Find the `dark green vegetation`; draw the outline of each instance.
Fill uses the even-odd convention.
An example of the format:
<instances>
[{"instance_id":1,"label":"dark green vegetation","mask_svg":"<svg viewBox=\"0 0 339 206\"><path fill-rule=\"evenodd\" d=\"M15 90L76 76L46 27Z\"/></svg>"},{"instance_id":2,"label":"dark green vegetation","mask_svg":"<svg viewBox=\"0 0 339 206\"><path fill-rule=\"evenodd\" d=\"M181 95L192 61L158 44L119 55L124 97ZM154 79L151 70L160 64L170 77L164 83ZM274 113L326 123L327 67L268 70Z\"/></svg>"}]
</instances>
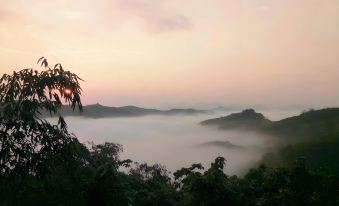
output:
<instances>
[{"instance_id":1,"label":"dark green vegetation","mask_svg":"<svg viewBox=\"0 0 339 206\"><path fill-rule=\"evenodd\" d=\"M274 167L289 167L297 157L303 157L308 160L306 163L309 168L317 168L322 167L330 169L338 174L339 174L339 135L331 136L325 137L321 140L310 141L291 145L285 146L281 148L276 152L271 152L265 155L262 161L264 163Z\"/></svg>"},{"instance_id":2,"label":"dark green vegetation","mask_svg":"<svg viewBox=\"0 0 339 206\"><path fill-rule=\"evenodd\" d=\"M325 136L331 135L335 135L339 134L339 108L326 108L328 109L315 110L311 110L303 113L298 116L287 118L279 121L273 122L267 127L262 129L263 132L266 132L282 138L294 139L297 141L321 139Z\"/></svg>"},{"instance_id":3,"label":"dark green vegetation","mask_svg":"<svg viewBox=\"0 0 339 206\"><path fill-rule=\"evenodd\" d=\"M206 110L186 109L173 109L167 110L149 109L133 106L113 107L103 106L99 104L95 104L93 105L89 105L83 106L83 112L76 111L71 107L66 105L61 108L60 112L62 116L79 116L89 118L94 118L117 117L132 117L148 115L181 115L179 114L188 115L200 114L210 112ZM47 115L46 111L44 116L48 116Z\"/></svg>"},{"instance_id":4,"label":"dark green vegetation","mask_svg":"<svg viewBox=\"0 0 339 206\"><path fill-rule=\"evenodd\" d=\"M168 206L217 206L221 205L262 206L280 205L299 206L303 205L316 206L339 205L339 183L338 174L328 169L319 168L309 169L305 163L305 159L297 159L289 167L276 169L263 166L251 170L242 178L235 176L227 176L223 171L226 161L223 157L217 157L210 167L205 170L201 164L194 164L188 168L183 168L170 175L162 165L148 165L120 159L119 154L123 149L120 145L109 143L98 145L84 145L78 142L77 138L68 132L66 123L60 115L58 125L53 125L41 118L39 111L45 110L55 115L59 113L63 102L69 103L72 109L78 108L82 109L80 98L81 90L79 83L80 78L71 72L65 71L59 63L53 68L49 68L46 59L40 59L45 70L41 72L29 69L3 76L0 81L0 205L8 206L17 205L67 205Z\"/></svg>"},{"instance_id":5,"label":"dark green vegetation","mask_svg":"<svg viewBox=\"0 0 339 206\"><path fill-rule=\"evenodd\" d=\"M279 143L273 151L264 156L262 163L275 167L287 167L291 166L296 158L301 157L305 157L307 166L314 169L321 167L326 167L338 173L339 173L339 108L326 108L328 109L314 110L304 112L298 116L291 117L277 121L269 121L261 114L254 112L254 110L245 110L240 113L236 113L225 117L203 121L201 124L216 126L221 129L234 129L244 128L264 134L272 136L279 139Z\"/></svg>"}]
</instances>

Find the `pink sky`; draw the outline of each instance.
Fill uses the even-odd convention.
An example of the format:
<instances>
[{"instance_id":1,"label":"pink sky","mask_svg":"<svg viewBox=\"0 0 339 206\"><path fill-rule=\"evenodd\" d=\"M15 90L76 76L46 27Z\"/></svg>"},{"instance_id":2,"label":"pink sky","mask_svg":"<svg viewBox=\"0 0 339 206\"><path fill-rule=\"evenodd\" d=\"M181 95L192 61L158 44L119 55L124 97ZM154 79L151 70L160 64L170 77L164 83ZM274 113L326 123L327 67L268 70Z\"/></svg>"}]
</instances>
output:
<instances>
[{"instance_id":1,"label":"pink sky","mask_svg":"<svg viewBox=\"0 0 339 206\"><path fill-rule=\"evenodd\" d=\"M285 105L294 104L334 106L339 104L339 1L335 0L169 0L75 0L71 1L63 0L48 1L2 0L0 10L0 71L8 73L16 69L35 66L36 60L42 56L46 56L51 64L60 62L66 67L85 79L83 101L87 104L99 102L106 105L115 105L166 106L171 105L175 106L204 104L213 105L244 104Z\"/></svg>"}]
</instances>

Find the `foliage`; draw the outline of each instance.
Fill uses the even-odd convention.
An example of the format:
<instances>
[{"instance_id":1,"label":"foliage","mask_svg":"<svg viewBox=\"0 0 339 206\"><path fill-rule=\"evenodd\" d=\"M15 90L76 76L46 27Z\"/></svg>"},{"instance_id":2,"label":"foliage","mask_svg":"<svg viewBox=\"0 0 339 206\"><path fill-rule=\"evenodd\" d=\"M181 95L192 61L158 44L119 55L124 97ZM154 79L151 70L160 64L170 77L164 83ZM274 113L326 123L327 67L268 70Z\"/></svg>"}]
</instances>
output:
<instances>
[{"instance_id":1,"label":"foliage","mask_svg":"<svg viewBox=\"0 0 339 206\"><path fill-rule=\"evenodd\" d=\"M26 69L16 72L11 75L5 74L0 78L0 143L0 171L5 173L14 172L20 174L27 174L36 173L39 168L39 164L49 155L62 149L63 146L73 141L75 137L68 133L66 124L62 117L60 116L58 125L52 125L45 120L39 118L40 111L45 110L56 114L62 105L62 101L71 104L74 109L77 105L81 110L82 105L80 100L81 90L79 83L80 78L76 75L63 69L61 64L56 64L53 69L49 68L46 58L42 58L37 62L41 61L46 70L41 72L31 69Z\"/></svg>"},{"instance_id":2,"label":"foliage","mask_svg":"<svg viewBox=\"0 0 339 206\"><path fill-rule=\"evenodd\" d=\"M334 134L332 135L324 136L318 140L310 141L286 146L277 151L266 154L263 159L262 162L273 167L289 167L293 165L294 160L300 157L305 157L308 161L306 162L308 167L315 169L322 167L326 167L334 171L339 174L339 166L338 162L339 150L339 134Z\"/></svg>"}]
</instances>

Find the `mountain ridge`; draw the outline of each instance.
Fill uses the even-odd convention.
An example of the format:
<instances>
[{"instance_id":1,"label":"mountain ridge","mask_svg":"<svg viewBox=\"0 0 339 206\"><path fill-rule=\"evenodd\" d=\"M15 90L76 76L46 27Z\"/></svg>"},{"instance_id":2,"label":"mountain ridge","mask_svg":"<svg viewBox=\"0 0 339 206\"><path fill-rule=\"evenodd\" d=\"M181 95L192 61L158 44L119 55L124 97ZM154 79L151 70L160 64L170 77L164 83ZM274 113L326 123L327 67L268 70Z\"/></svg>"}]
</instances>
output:
<instances>
[{"instance_id":1,"label":"mountain ridge","mask_svg":"<svg viewBox=\"0 0 339 206\"><path fill-rule=\"evenodd\" d=\"M97 118L120 117L133 117L149 115L178 115L182 114L187 115L191 115L209 113L213 111L207 110L200 110L189 108L178 108L166 110L152 109L139 107L131 105L116 107L104 106L98 103L94 104L83 106L83 110L81 113L76 107L75 111L71 106L65 105L63 106L60 113L61 115L66 117L69 116L79 116L89 118ZM43 115L48 115L48 112L43 112Z\"/></svg>"}]
</instances>

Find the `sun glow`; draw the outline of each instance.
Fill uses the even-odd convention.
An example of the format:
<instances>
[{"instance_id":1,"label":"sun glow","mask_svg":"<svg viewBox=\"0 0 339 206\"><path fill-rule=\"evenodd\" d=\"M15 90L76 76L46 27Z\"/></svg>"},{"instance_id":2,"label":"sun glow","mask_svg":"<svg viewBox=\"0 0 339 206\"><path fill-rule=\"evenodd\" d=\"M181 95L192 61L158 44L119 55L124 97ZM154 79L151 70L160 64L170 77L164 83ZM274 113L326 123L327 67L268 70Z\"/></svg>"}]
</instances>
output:
<instances>
[{"instance_id":1,"label":"sun glow","mask_svg":"<svg viewBox=\"0 0 339 206\"><path fill-rule=\"evenodd\" d=\"M69 89L65 89L65 93L68 95L72 94L71 93L71 90Z\"/></svg>"}]
</instances>

